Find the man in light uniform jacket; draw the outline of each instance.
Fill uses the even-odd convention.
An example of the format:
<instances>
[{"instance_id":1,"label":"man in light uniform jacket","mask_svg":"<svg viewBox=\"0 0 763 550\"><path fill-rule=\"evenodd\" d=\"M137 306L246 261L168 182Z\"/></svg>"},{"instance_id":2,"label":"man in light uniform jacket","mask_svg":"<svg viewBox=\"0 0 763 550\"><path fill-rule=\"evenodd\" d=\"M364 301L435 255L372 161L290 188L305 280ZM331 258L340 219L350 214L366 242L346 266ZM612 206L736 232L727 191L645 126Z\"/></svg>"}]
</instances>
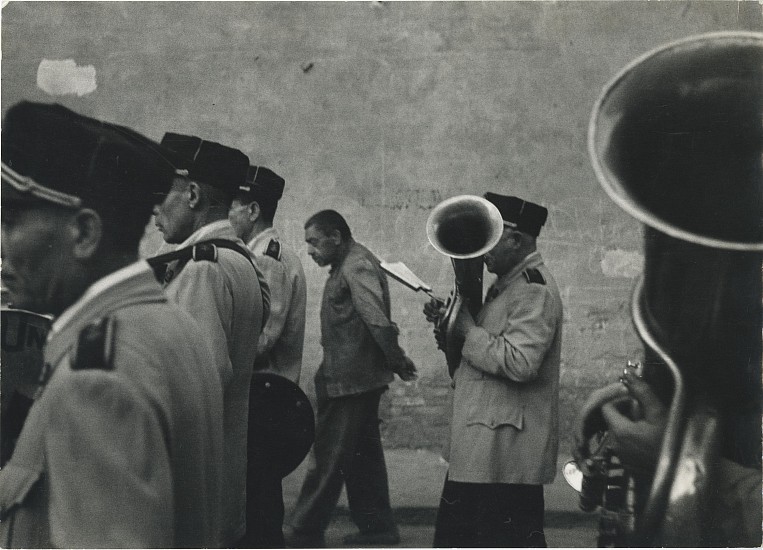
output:
<instances>
[{"instance_id":1,"label":"man in light uniform jacket","mask_svg":"<svg viewBox=\"0 0 763 550\"><path fill-rule=\"evenodd\" d=\"M46 363L38 392L9 463L0 472L0 544L4 547L207 547L217 545L219 526L218 507L221 457L222 391L203 332L191 317L167 299L148 264L138 260L138 245L158 193L167 193L175 170L157 152L158 146L136 134L79 115L61 106L24 103L10 108L2 125L2 277L14 306L56 316L44 350Z\"/></svg>"},{"instance_id":2,"label":"man in light uniform jacket","mask_svg":"<svg viewBox=\"0 0 763 550\"><path fill-rule=\"evenodd\" d=\"M304 270L296 253L284 243L273 224L279 200L283 192L285 180L264 166L249 166L246 185L241 186L229 212L229 219L236 233L254 254L270 289L270 314L260 336L254 370L258 372L270 372L284 377L298 385L301 369L305 329L306 285ZM250 437L247 483L247 534L242 544L252 548L275 548L284 547L282 528L284 513L281 476L277 464L272 464L274 457L268 456L264 449L254 448L261 443L256 440L255 421L250 415ZM250 400L256 397L256 389L254 394L250 395ZM250 412L257 413L250 404Z\"/></svg>"},{"instance_id":3,"label":"man in light uniform jacket","mask_svg":"<svg viewBox=\"0 0 763 550\"><path fill-rule=\"evenodd\" d=\"M543 529L544 502L542 485L552 482L555 476L558 442L558 409L559 371L562 329L562 304L557 286L536 249L536 239L547 217L546 208L518 198L488 193L485 197L497 206L504 220L504 232L498 244L483 257L486 269L499 277L486 294L485 303L475 321L465 307L454 322L453 334L465 338L461 362L454 375L454 395L449 454L449 466L436 523L434 547L541 547L546 545ZM429 320L436 319L438 304L430 302L424 310Z\"/></svg>"},{"instance_id":4,"label":"man in light uniform jacket","mask_svg":"<svg viewBox=\"0 0 763 550\"><path fill-rule=\"evenodd\" d=\"M246 185L241 186L229 212L229 219L238 237L242 239L256 256L258 265L262 271L270 290L270 313L259 339L255 370L271 372L282 375L298 385L301 371L305 328L306 290L305 274L301 263L295 251L284 243L278 231L272 226L279 201L283 193L285 180L264 166L249 166Z\"/></svg>"},{"instance_id":5,"label":"man in light uniform jacket","mask_svg":"<svg viewBox=\"0 0 763 550\"><path fill-rule=\"evenodd\" d=\"M169 264L165 276L165 290L170 298L191 314L202 328L213 352L213 360L219 372L223 388L224 436L223 479L221 506L221 546L228 547L238 544L246 529L246 481L249 387L258 341L269 301L266 283L243 242L237 238L228 218L228 212L234 195L244 183L249 164L247 156L238 150L192 136L166 133L161 143L178 169L170 191L162 204L155 209L156 223L168 244L179 244L179 249L216 238L236 246L236 250L218 246L214 261L202 260L177 261Z\"/></svg>"}]
</instances>

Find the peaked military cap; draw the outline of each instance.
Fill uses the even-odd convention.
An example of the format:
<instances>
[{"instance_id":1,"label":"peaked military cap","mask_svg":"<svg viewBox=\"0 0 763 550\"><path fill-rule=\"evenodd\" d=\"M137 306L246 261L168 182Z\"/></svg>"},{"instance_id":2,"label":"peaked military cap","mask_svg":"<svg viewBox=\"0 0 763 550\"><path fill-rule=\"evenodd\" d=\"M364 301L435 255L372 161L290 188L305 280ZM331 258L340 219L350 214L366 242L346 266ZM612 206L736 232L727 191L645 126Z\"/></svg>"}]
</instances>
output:
<instances>
[{"instance_id":1,"label":"peaked military cap","mask_svg":"<svg viewBox=\"0 0 763 550\"><path fill-rule=\"evenodd\" d=\"M174 174L174 167L162 153L159 145L134 131L84 116L57 104L22 102L10 108L3 120L2 141L2 200L3 204L44 202L71 207L108 203L144 207L153 205L157 193L168 193Z\"/></svg>"},{"instance_id":2,"label":"peaked military cap","mask_svg":"<svg viewBox=\"0 0 763 550\"><path fill-rule=\"evenodd\" d=\"M539 205L514 196L507 196L489 192L485 194L485 198L496 206L501 214L504 221L504 225L536 237L539 235L541 228L546 222L548 214L548 210L544 207Z\"/></svg>"},{"instance_id":3,"label":"peaked military cap","mask_svg":"<svg viewBox=\"0 0 763 550\"><path fill-rule=\"evenodd\" d=\"M267 199L273 202L277 202L282 196L286 180L268 168L263 166L249 166L245 184L239 187L239 195L256 199Z\"/></svg>"},{"instance_id":4,"label":"peaked military cap","mask_svg":"<svg viewBox=\"0 0 763 550\"><path fill-rule=\"evenodd\" d=\"M174 133L166 133L162 139L161 145L169 151L180 174L200 182L233 194L237 192L240 186L245 185L249 161L247 156L239 150L193 136Z\"/></svg>"}]
</instances>

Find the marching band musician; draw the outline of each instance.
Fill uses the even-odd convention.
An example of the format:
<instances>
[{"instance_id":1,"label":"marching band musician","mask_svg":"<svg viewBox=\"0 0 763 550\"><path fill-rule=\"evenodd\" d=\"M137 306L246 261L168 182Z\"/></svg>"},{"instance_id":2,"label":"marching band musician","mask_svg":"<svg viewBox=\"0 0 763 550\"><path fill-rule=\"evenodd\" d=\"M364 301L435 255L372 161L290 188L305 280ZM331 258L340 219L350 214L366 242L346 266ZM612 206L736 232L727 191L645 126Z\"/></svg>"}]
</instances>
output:
<instances>
[{"instance_id":1,"label":"marching band musician","mask_svg":"<svg viewBox=\"0 0 763 550\"><path fill-rule=\"evenodd\" d=\"M644 224L644 265L631 302L632 323L643 344L643 369L626 368L620 381L593 392L579 414L573 452L583 476L581 501L602 505L598 540L622 546L661 547L761 547L761 360L763 213L763 37L760 33L726 32L695 35L664 44L628 63L603 89L590 117L588 142L592 165L602 187L618 206Z\"/></svg>"},{"instance_id":2,"label":"marching band musician","mask_svg":"<svg viewBox=\"0 0 763 550\"><path fill-rule=\"evenodd\" d=\"M229 213L229 219L238 237L244 241L257 258L257 262L270 289L270 313L259 340L255 370L266 370L283 376L298 384L301 370L305 327L306 287L304 270L295 251L285 244L273 224L279 201L283 193L285 180L271 170L263 166L249 166L246 185L240 187Z\"/></svg>"},{"instance_id":3,"label":"marching band musician","mask_svg":"<svg viewBox=\"0 0 763 550\"><path fill-rule=\"evenodd\" d=\"M46 364L37 394L9 463L0 472L0 544L4 547L208 547L217 545L221 446L222 391L203 332L187 313L169 303L146 261L138 261L138 246L157 194L168 191L175 169L158 153L158 146L128 131L77 114L59 105L22 103L10 108L2 124L2 279L15 306L56 316L44 350Z\"/></svg>"},{"instance_id":4,"label":"marching band musician","mask_svg":"<svg viewBox=\"0 0 763 550\"><path fill-rule=\"evenodd\" d=\"M454 321L453 333L464 339L461 362L454 375L454 396L449 453L449 465L436 521L434 547L545 547L543 485L554 481L558 444L558 410L559 372L562 326L562 303L557 286L536 248L536 239L547 218L547 208L516 197L488 193L484 196L498 208L504 221L504 230L500 240L484 257L485 268L499 277L486 294L485 303L475 320L465 307ZM442 303L434 299L424 307L428 321L436 322L442 314Z\"/></svg>"},{"instance_id":5,"label":"marching band musician","mask_svg":"<svg viewBox=\"0 0 763 550\"><path fill-rule=\"evenodd\" d=\"M249 389L257 345L269 302L269 294L259 269L242 241L237 238L227 216L234 196L245 182L249 164L248 157L238 150L193 136L166 133L161 142L178 169L169 192L161 205L155 209L156 223L166 242L179 245L178 253L193 246L193 255L170 263L165 274L165 290L170 297L197 320L213 350L213 360L219 372L223 387L224 443L220 546L227 547L238 545L246 530L246 484ZM203 244L214 244L211 253L205 254Z\"/></svg>"},{"instance_id":6,"label":"marching band musician","mask_svg":"<svg viewBox=\"0 0 763 550\"><path fill-rule=\"evenodd\" d=\"M305 329L306 285L304 270L296 253L283 242L273 224L279 201L283 193L285 180L265 166L249 166L246 185L240 187L229 213L229 219L236 233L255 255L270 290L270 314L260 336L254 368L255 372L273 372L298 384L301 370ZM250 402L258 396L253 393L250 397L249 460L247 471L247 534L242 543L249 548L281 548L285 546L282 529L284 510L281 476L272 457L267 457L254 429L256 421L251 415L256 411Z\"/></svg>"},{"instance_id":7,"label":"marching band musician","mask_svg":"<svg viewBox=\"0 0 763 550\"><path fill-rule=\"evenodd\" d=\"M667 423L668 413L666 406L648 384L629 369L625 369L620 382L597 390L589 398L590 403L598 404L605 401L600 410L610 436L610 446L624 465L653 475L659 455L660 448ZM723 546L736 547L761 547L761 503L763 494L761 490L761 472L759 468L746 467L721 456L714 468L718 486L709 500L708 528L714 531ZM622 412L617 405L617 396L634 398L639 403L642 416L636 419ZM573 455L581 456L577 448L585 443L578 437L573 448Z\"/></svg>"}]
</instances>

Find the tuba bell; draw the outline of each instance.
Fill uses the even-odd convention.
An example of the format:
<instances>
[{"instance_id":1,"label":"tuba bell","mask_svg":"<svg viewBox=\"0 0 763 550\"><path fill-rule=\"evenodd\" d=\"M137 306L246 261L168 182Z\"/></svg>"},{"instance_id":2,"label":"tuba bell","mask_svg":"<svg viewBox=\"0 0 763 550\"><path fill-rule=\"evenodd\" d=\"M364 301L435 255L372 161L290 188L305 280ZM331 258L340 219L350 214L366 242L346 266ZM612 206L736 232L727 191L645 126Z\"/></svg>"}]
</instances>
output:
<instances>
[{"instance_id":1,"label":"tuba bell","mask_svg":"<svg viewBox=\"0 0 763 550\"><path fill-rule=\"evenodd\" d=\"M436 205L427 219L426 228L428 240L437 251L451 258L455 276L454 288L445 306L445 313L436 324L436 330L440 335L440 345L445 353L449 372L452 377L461 360L461 349L464 343L452 335L453 324L464 304L475 317L482 307L483 277L483 265L482 256L496 245L503 233L503 219L497 207L484 198L473 195L461 195L447 199Z\"/></svg>"},{"instance_id":2,"label":"tuba bell","mask_svg":"<svg viewBox=\"0 0 763 550\"><path fill-rule=\"evenodd\" d=\"M761 269L763 249L763 33L723 32L690 37L661 47L631 62L605 87L594 108L589 127L588 145L592 164L600 184L613 201L644 224L645 270L634 291L632 309L633 323L645 347L643 377L670 408L655 474L646 479L635 476L636 525L626 546L724 546L707 511L713 495L715 465L720 456L759 470L761 463Z\"/></svg>"}]
</instances>

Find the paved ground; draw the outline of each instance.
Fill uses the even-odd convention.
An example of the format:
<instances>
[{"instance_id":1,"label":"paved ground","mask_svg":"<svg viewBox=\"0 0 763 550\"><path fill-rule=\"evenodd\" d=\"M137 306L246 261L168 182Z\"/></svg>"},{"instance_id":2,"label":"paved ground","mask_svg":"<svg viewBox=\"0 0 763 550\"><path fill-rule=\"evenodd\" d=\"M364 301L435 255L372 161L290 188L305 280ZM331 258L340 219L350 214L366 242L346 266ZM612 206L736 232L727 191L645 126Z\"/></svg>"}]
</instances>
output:
<instances>
[{"instance_id":1,"label":"paved ground","mask_svg":"<svg viewBox=\"0 0 763 550\"><path fill-rule=\"evenodd\" d=\"M596 548L596 528L597 516L581 516L579 523L571 524L564 521L557 527L546 525L545 532L549 548ZM401 542L394 547L401 548L431 548L434 534L433 521L425 524L399 524ZM355 527L350 521L346 514L338 514L326 533L326 543L328 548L343 548L342 537L356 531ZM554 516L547 518L547 523L554 523Z\"/></svg>"},{"instance_id":2,"label":"paved ground","mask_svg":"<svg viewBox=\"0 0 763 550\"><path fill-rule=\"evenodd\" d=\"M427 451L400 449L385 450L390 487L390 496L401 533L401 543L396 547L407 548L424 548L431 547L434 529L434 521L447 465L437 454ZM577 494L566 484L560 472L554 483L546 486L544 492L546 507L546 538L550 547L595 547L598 515L581 513L577 506ZM331 548L342 548L342 536L356 531L348 515L346 497L343 493L331 524L326 534L326 545ZM298 469L284 480L284 496L287 518L295 503L306 469L305 462ZM568 457L562 456L559 461L558 472Z\"/></svg>"}]
</instances>

